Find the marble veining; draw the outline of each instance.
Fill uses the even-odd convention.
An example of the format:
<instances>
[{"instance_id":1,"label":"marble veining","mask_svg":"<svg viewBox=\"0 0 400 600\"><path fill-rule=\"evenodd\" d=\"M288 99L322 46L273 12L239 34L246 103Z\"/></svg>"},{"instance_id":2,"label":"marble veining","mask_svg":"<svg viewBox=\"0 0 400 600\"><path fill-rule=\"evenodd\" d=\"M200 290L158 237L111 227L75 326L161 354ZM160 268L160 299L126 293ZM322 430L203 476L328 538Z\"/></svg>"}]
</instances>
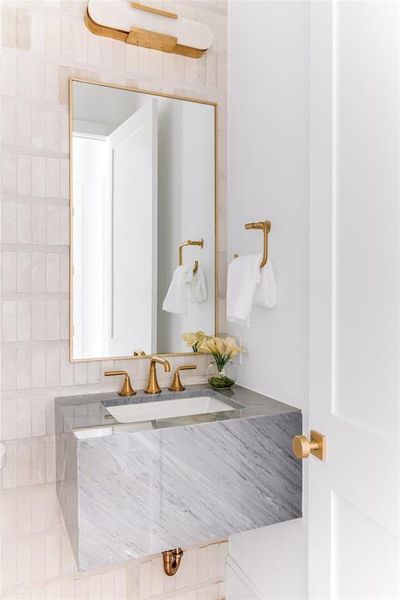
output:
<instances>
[{"instance_id":1,"label":"marble veining","mask_svg":"<svg viewBox=\"0 0 400 600\"><path fill-rule=\"evenodd\" d=\"M302 474L301 462L295 459L291 451L291 438L302 431L301 412L292 407L236 386L234 391L221 396L242 407L230 412L153 421L136 430L108 423L106 405L125 402L120 397L59 399L57 403L58 425L57 460L60 479L58 493L79 568L83 570L155 553L178 546L188 546L228 536L234 533L291 519L301 516ZM205 386L194 386L185 396L215 393ZM98 428L101 432L95 437L78 437L85 428ZM171 398L175 394L164 393L164 399ZM140 396L139 401L149 401L149 397Z\"/></svg>"}]
</instances>

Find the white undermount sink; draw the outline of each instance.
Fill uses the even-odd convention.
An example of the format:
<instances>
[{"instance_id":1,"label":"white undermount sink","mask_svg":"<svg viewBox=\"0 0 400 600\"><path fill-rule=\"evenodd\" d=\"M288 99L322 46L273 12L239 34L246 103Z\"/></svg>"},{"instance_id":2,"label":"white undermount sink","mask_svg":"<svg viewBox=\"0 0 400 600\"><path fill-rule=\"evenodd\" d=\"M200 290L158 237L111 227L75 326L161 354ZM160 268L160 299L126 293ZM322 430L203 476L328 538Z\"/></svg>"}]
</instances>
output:
<instances>
[{"instance_id":1,"label":"white undermount sink","mask_svg":"<svg viewBox=\"0 0 400 600\"><path fill-rule=\"evenodd\" d=\"M193 415L230 411L235 410L235 407L211 396L201 396L197 397L184 397L176 399L167 400L151 401L142 403L111 406L106 407L107 411L120 423L128 423Z\"/></svg>"}]
</instances>

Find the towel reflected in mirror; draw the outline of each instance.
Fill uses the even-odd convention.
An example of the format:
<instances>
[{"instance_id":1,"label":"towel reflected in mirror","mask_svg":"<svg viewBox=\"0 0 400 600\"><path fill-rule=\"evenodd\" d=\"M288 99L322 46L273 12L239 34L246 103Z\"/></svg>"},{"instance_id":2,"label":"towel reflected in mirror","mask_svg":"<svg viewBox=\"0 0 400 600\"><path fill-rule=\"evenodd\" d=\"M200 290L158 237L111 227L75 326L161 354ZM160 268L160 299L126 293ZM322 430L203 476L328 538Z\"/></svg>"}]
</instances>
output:
<instances>
[{"instance_id":1,"label":"towel reflected in mirror","mask_svg":"<svg viewBox=\"0 0 400 600\"><path fill-rule=\"evenodd\" d=\"M163 303L162 309L167 312L186 316L188 311L188 302L195 303L202 303L208 298L205 276L203 271L200 266L194 274L191 266L181 265L175 269L171 283L169 287Z\"/></svg>"}]
</instances>

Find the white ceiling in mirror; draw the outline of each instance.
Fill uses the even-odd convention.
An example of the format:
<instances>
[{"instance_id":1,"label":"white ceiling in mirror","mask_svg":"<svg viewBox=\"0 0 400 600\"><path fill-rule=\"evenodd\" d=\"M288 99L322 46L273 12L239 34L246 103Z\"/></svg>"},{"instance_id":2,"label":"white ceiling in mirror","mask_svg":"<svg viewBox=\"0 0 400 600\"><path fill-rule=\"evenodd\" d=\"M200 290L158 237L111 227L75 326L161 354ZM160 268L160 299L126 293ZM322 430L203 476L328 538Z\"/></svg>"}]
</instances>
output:
<instances>
[{"instance_id":1,"label":"white ceiling in mirror","mask_svg":"<svg viewBox=\"0 0 400 600\"><path fill-rule=\"evenodd\" d=\"M71 82L72 129L71 134L72 228L71 359L76 360L131 356L145 354L187 352L181 335L188 331L202 330L210 334L216 332L216 185L215 125L216 104L146 93L103 84L75 80ZM197 260L198 270L192 269ZM184 244L184 253L178 249ZM192 241L203 240L202 244Z\"/></svg>"},{"instance_id":2,"label":"white ceiling in mirror","mask_svg":"<svg viewBox=\"0 0 400 600\"><path fill-rule=\"evenodd\" d=\"M112 2L105 0L89 0L88 4L86 24L92 32L101 35L111 35L107 28L114 32L125 33L126 37L122 36L116 37L128 43L185 55L194 58L199 58L213 44L213 32L206 24L180 17L177 13L161 10L145 4L132 2L125 0L116 0Z\"/></svg>"}]
</instances>

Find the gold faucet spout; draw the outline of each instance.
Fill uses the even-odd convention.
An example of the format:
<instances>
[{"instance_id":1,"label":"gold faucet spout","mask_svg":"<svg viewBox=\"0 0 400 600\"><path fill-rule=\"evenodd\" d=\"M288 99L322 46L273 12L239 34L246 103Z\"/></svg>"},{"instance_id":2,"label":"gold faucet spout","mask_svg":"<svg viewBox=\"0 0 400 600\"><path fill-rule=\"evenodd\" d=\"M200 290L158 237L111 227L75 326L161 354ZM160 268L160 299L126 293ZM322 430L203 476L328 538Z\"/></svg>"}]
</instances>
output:
<instances>
[{"instance_id":1,"label":"gold faucet spout","mask_svg":"<svg viewBox=\"0 0 400 600\"><path fill-rule=\"evenodd\" d=\"M165 372L170 372L171 368L168 360L157 356L153 356L150 361L149 374L149 378L147 386L144 391L150 394L156 394L161 392L161 388L159 386L157 378L156 368L156 364L162 364Z\"/></svg>"},{"instance_id":2,"label":"gold faucet spout","mask_svg":"<svg viewBox=\"0 0 400 600\"><path fill-rule=\"evenodd\" d=\"M150 363L150 367L153 365L155 369L155 367L154 363L156 363L160 364L164 366L164 371L166 372L170 372L170 364L168 360L161 357L155 356L154 355L151 359Z\"/></svg>"}]
</instances>

